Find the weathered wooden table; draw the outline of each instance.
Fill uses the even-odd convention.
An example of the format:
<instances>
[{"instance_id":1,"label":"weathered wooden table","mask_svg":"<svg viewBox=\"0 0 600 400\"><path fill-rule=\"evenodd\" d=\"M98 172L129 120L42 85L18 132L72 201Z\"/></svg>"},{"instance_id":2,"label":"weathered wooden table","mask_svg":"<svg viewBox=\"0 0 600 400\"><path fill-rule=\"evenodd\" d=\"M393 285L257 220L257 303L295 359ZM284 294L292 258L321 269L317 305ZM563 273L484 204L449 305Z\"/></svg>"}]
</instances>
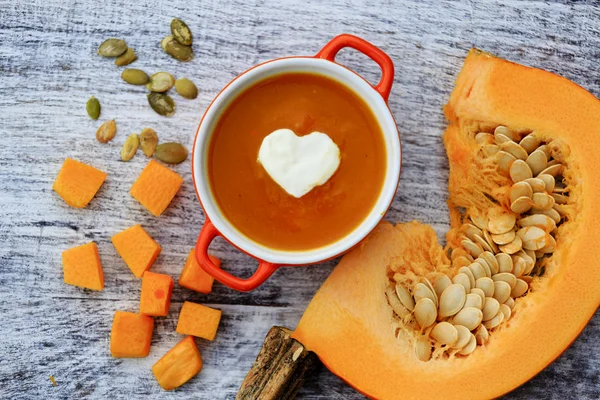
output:
<instances>
[{"instance_id":1,"label":"weathered wooden table","mask_svg":"<svg viewBox=\"0 0 600 400\"><path fill-rule=\"evenodd\" d=\"M213 399L232 398L255 357L270 326L277 324L294 327L313 294L335 265L280 269L264 286L251 293L236 293L217 283L211 295L199 295L175 285L170 315L156 320L150 356L144 359L111 359L109 352L109 335L114 310L137 311L141 285L115 252L109 237L139 222L164 248L153 269L177 278L205 218L192 188L190 160L174 168L186 179L183 187L164 215L155 219L128 194L129 188L148 160L140 153L129 163L119 161L119 149L128 134L153 126L163 141L173 139L191 147L196 127L206 106L224 85L251 65L280 56L315 54L331 37L344 32L357 34L383 48L393 59L398 70L390 102L401 132L404 155L401 185L387 218L393 222L417 219L433 224L442 240L448 224L446 200L447 161L440 137L446 124L441 110L468 49L475 46L512 60L557 72L600 96L598 61L600 45L600 4L592 2L537 2L385 1L210 1L165 1L80 0L0 1L0 8L0 366L0 398L190 398ZM173 393L164 392L155 382L149 367L180 339L175 329L179 309L184 299L204 303L223 309L223 319L215 342L199 341L205 365L200 375ZM600 318L597 313L581 336L554 364L507 398L600 398ZM121 70L95 54L98 45L107 37L125 38L139 55L134 67L153 72L164 70L193 79L201 89L199 99L191 101L176 97L178 110L173 118L160 117L148 107L144 88L129 86L119 79ZM108 171L108 179L87 209L71 209L50 188L66 155ZM90 292L63 284L61 251L93 240L98 243L107 284L103 292ZM189 63L178 63L160 50L159 41L168 34L171 17L182 17L193 30L195 59ZM324 368L307 382L299 398L362 398ZM212 249L235 274L249 276L256 263L220 241ZM376 65L355 52L343 51L339 60L375 82L378 72ZM93 134L102 121L115 118L118 124L117 138L106 146L97 142ZM91 121L85 113L85 101L93 94L103 105L101 121ZM53 387L48 376L54 375L58 386Z\"/></svg>"}]
</instances>

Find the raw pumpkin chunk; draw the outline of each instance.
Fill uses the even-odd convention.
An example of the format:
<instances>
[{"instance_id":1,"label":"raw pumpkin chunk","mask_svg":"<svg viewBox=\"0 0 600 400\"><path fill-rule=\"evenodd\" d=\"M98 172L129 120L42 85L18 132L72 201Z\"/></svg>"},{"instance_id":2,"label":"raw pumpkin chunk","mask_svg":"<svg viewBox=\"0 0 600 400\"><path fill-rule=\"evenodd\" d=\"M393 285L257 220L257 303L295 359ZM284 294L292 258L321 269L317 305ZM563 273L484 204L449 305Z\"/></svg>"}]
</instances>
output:
<instances>
[{"instance_id":1,"label":"raw pumpkin chunk","mask_svg":"<svg viewBox=\"0 0 600 400\"><path fill-rule=\"evenodd\" d=\"M100 188L106 178L107 174L93 167L67 157L52 187L66 203L73 207L82 208L86 206L92 199Z\"/></svg>"},{"instance_id":2,"label":"raw pumpkin chunk","mask_svg":"<svg viewBox=\"0 0 600 400\"><path fill-rule=\"evenodd\" d=\"M222 312L218 310L195 303L186 301L183 305L179 317L176 332L181 334L197 336L211 341L214 340L220 320Z\"/></svg>"},{"instance_id":3,"label":"raw pumpkin chunk","mask_svg":"<svg viewBox=\"0 0 600 400\"><path fill-rule=\"evenodd\" d=\"M153 330L154 321L152 317L130 312L116 311L114 317L111 333L110 342L110 349L112 357L133 358L146 357L149 353Z\"/></svg>"},{"instance_id":4,"label":"raw pumpkin chunk","mask_svg":"<svg viewBox=\"0 0 600 400\"><path fill-rule=\"evenodd\" d=\"M140 313L145 315L154 316L165 316L168 314L173 286L173 280L170 276L147 271L143 273L140 305Z\"/></svg>"},{"instance_id":5,"label":"raw pumpkin chunk","mask_svg":"<svg viewBox=\"0 0 600 400\"><path fill-rule=\"evenodd\" d=\"M62 253L62 257L64 276L64 282L68 284L94 290L102 290L104 287L104 280L103 271L98 252L97 245L93 242L79 246L66 250Z\"/></svg>"},{"instance_id":6,"label":"raw pumpkin chunk","mask_svg":"<svg viewBox=\"0 0 600 400\"><path fill-rule=\"evenodd\" d=\"M131 187L130 194L154 215L157 216L161 215L168 206L183 183L183 178L175 172L154 160L151 160Z\"/></svg>"},{"instance_id":7,"label":"raw pumpkin chunk","mask_svg":"<svg viewBox=\"0 0 600 400\"><path fill-rule=\"evenodd\" d=\"M202 293L207 294L211 292L214 278L203 270L197 262L195 255L195 249L192 249L189 254L185 265L182 271L178 282L182 286L191 290ZM218 267L221 263L218 258L209 255L209 257L214 264Z\"/></svg>"},{"instance_id":8,"label":"raw pumpkin chunk","mask_svg":"<svg viewBox=\"0 0 600 400\"><path fill-rule=\"evenodd\" d=\"M115 235L111 239L115 248L136 277L141 278L145 271L150 268L161 251L160 245L150 237L150 236L139 224L131 227Z\"/></svg>"},{"instance_id":9,"label":"raw pumpkin chunk","mask_svg":"<svg viewBox=\"0 0 600 400\"><path fill-rule=\"evenodd\" d=\"M202 367L202 359L193 336L188 336L170 350L158 361L152 366L152 371L156 379L162 388L166 390L171 390L182 385L199 373Z\"/></svg>"}]
</instances>

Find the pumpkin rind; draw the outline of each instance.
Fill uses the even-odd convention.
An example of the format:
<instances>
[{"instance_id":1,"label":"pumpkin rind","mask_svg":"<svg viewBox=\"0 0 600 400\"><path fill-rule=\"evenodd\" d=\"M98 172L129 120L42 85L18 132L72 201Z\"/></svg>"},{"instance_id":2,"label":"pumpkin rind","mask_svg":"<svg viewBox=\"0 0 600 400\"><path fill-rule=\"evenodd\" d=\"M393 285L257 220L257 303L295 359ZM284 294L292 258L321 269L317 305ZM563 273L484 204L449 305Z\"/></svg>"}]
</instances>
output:
<instances>
[{"instance_id":1,"label":"pumpkin rind","mask_svg":"<svg viewBox=\"0 0 600 400\"><path fill-rule=\"evenodd\" d=\"M397 321L383 293L389 281L388 266L392 264L423 275L433 268L443 272L450 263L431 228L414 222L395 226L383 222L358 248L345 256L315 296L293 336L317 354L328 368L362 393L375 398L491 398L499 396L525 382L554 360L578 335L600 304L600 269L596 267L600 252L596 238L600 238L600 205L595 199L600 198L600 159L596 154L600 144L600 101L572 82L551 73L511 63L473 49L467 58L445 111L450 124L443 137L450 164L449 190L452 227L458 228L462 221L457 208L465 198L464 189L474 186L473 158L476 151L473 140L466 140L469 123L479 122L532 130L563 145L576 188L577 205L569 211L570 222L563 227L552 263L543 278L533 278L531 293L516 300L510 321L490 334L489 342L466 357L453 357L422 362L416 357L414 349L415 337L400 330L400 339L396 338ZM486 201L482 193L475 193L470 201L482 206ZM452 244L457 238L456 228L448 233L448 243Z\"/></svg>"}]
</instances>

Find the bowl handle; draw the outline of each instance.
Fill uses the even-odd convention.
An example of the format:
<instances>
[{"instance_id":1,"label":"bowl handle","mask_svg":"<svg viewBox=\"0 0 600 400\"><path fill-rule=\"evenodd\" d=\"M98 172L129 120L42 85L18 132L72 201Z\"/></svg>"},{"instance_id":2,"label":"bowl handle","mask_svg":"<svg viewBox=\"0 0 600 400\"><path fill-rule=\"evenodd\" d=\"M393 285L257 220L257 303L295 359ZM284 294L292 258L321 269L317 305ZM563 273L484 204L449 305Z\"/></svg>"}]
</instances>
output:
<instances>
[{"instance_id":1,"label":"bowl handle","mask_svg":"<svg viewBox=\"0 0 600 400\"><path fill-rule=\"evenodd\" d=\"M279 266L275 264L267 262L263 260L259 260L259 265L255 273L250 277L246 279L242 279L232 275L222 269L211 261L208 255L208 248L211 242L218 236L222 236L207 217L200 234L195 249L195 256L198 263L203 269L207 273L223 284L235 290L245 292L253 290L265 282Z\"/></svg>"},{"instance_id":2,"label":"bowl handle","mask_svg":"<svg viewBox=\"0 0 600 400\"><path fill-rule=\"evenodd\" d=\"M380 49L367 41L356 36L347 34L342 34L334 38L328 43L317 53L315 57L325 59L334 62L335 57L340 50L346 47L352 48L366 55L378 64L382 70L382 75L379 83L374 88L383 98L387 103L394 79L394 66L390 57Z\"/></svg>"}]
</instances>

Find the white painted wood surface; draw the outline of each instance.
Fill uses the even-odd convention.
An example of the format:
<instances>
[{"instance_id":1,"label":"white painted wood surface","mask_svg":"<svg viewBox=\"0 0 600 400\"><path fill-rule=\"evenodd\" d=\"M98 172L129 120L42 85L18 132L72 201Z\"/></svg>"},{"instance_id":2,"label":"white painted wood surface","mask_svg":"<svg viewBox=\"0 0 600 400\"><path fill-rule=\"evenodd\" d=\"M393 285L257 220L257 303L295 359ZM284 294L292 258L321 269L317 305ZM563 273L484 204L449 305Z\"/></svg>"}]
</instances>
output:
<instances>
[{"instance_id":1,"label":"white painted wood surface","mask_svg":"<svg viewBox=\"0 0 600 400\"><path fill-rule=\"evenodd\" d=\"M170 316L156 319L151 354L147 359L111 359L108 348L111 322L115 310L137 311L140 285L116 253L109 240L114 233L140 222L164 249L152 269L177 278L204 219L193 190L189 160L174 168L186 179L182 189L163 216L154 219L127 192L147 161L140 153L130 163L119 162L119 150L127 134L152 126L163 141L174 139L191 147L195 130L205 108L223 86L242 71L256 63L281 56L315 54L331 37L344 32L356 34L380 46L393 58L398 72L389 102L402 134L404 157L400 189L387 217L391 221L421 220L433 224L442 239L447 226L446 192L447 164L440 136L446 124L441 110L469 47L476 46L511 60L557 72L599 95L600 4L596 2L544 2L376 1L181 1L66 0L22 1L0 0L0 295L0 398L46 399L59 398L184 398L217 399L232 398L259 350L266 332L274 323L294 327L315 291L331 270L333 261L323 266L281 269L261 288L251 293L236 293L216 283L212 295L199 295L175 285ZM205 365L200 375L176 391L164 393L152 376L150 366L181 338L175 331L179 308L185 299L221 307L224 316L215 342L199 341ZM550 367L507 398L600 398L600 319L597 313L578 340ZM121 69L95 54L97 46L107 37L122 37L137 51L138 61L131 66L153 72L164 70L193 79L201 89L199 98L191 102L174 95L178 107L174 118L161 118L148 107L144 88L128 86L119 79ZM83 211L68 207L50 188L66 155L87 162L110 174L96 198ZM92 240L98 242L106 280L105 291L95 293L62 283L61 251ZM175 61L160 50L159 41L168 34L171 17L182 17L193 30L195 59L188 64ZM324 369L308 381L299 396L305 399L350 399L362 397ZM255 263L219 241L212 247L230 271L247 277ZM374 81L378 75L375 65L352 51L342 51L339 60ZM117 119L118 135L109 145L100 145L93 137L102 120ZM91 121L85 113L85 101L93 94L103 103L101 120ZM51 386L49 375L56 377L57 387Z\"/></svg>"}]
</instances>

